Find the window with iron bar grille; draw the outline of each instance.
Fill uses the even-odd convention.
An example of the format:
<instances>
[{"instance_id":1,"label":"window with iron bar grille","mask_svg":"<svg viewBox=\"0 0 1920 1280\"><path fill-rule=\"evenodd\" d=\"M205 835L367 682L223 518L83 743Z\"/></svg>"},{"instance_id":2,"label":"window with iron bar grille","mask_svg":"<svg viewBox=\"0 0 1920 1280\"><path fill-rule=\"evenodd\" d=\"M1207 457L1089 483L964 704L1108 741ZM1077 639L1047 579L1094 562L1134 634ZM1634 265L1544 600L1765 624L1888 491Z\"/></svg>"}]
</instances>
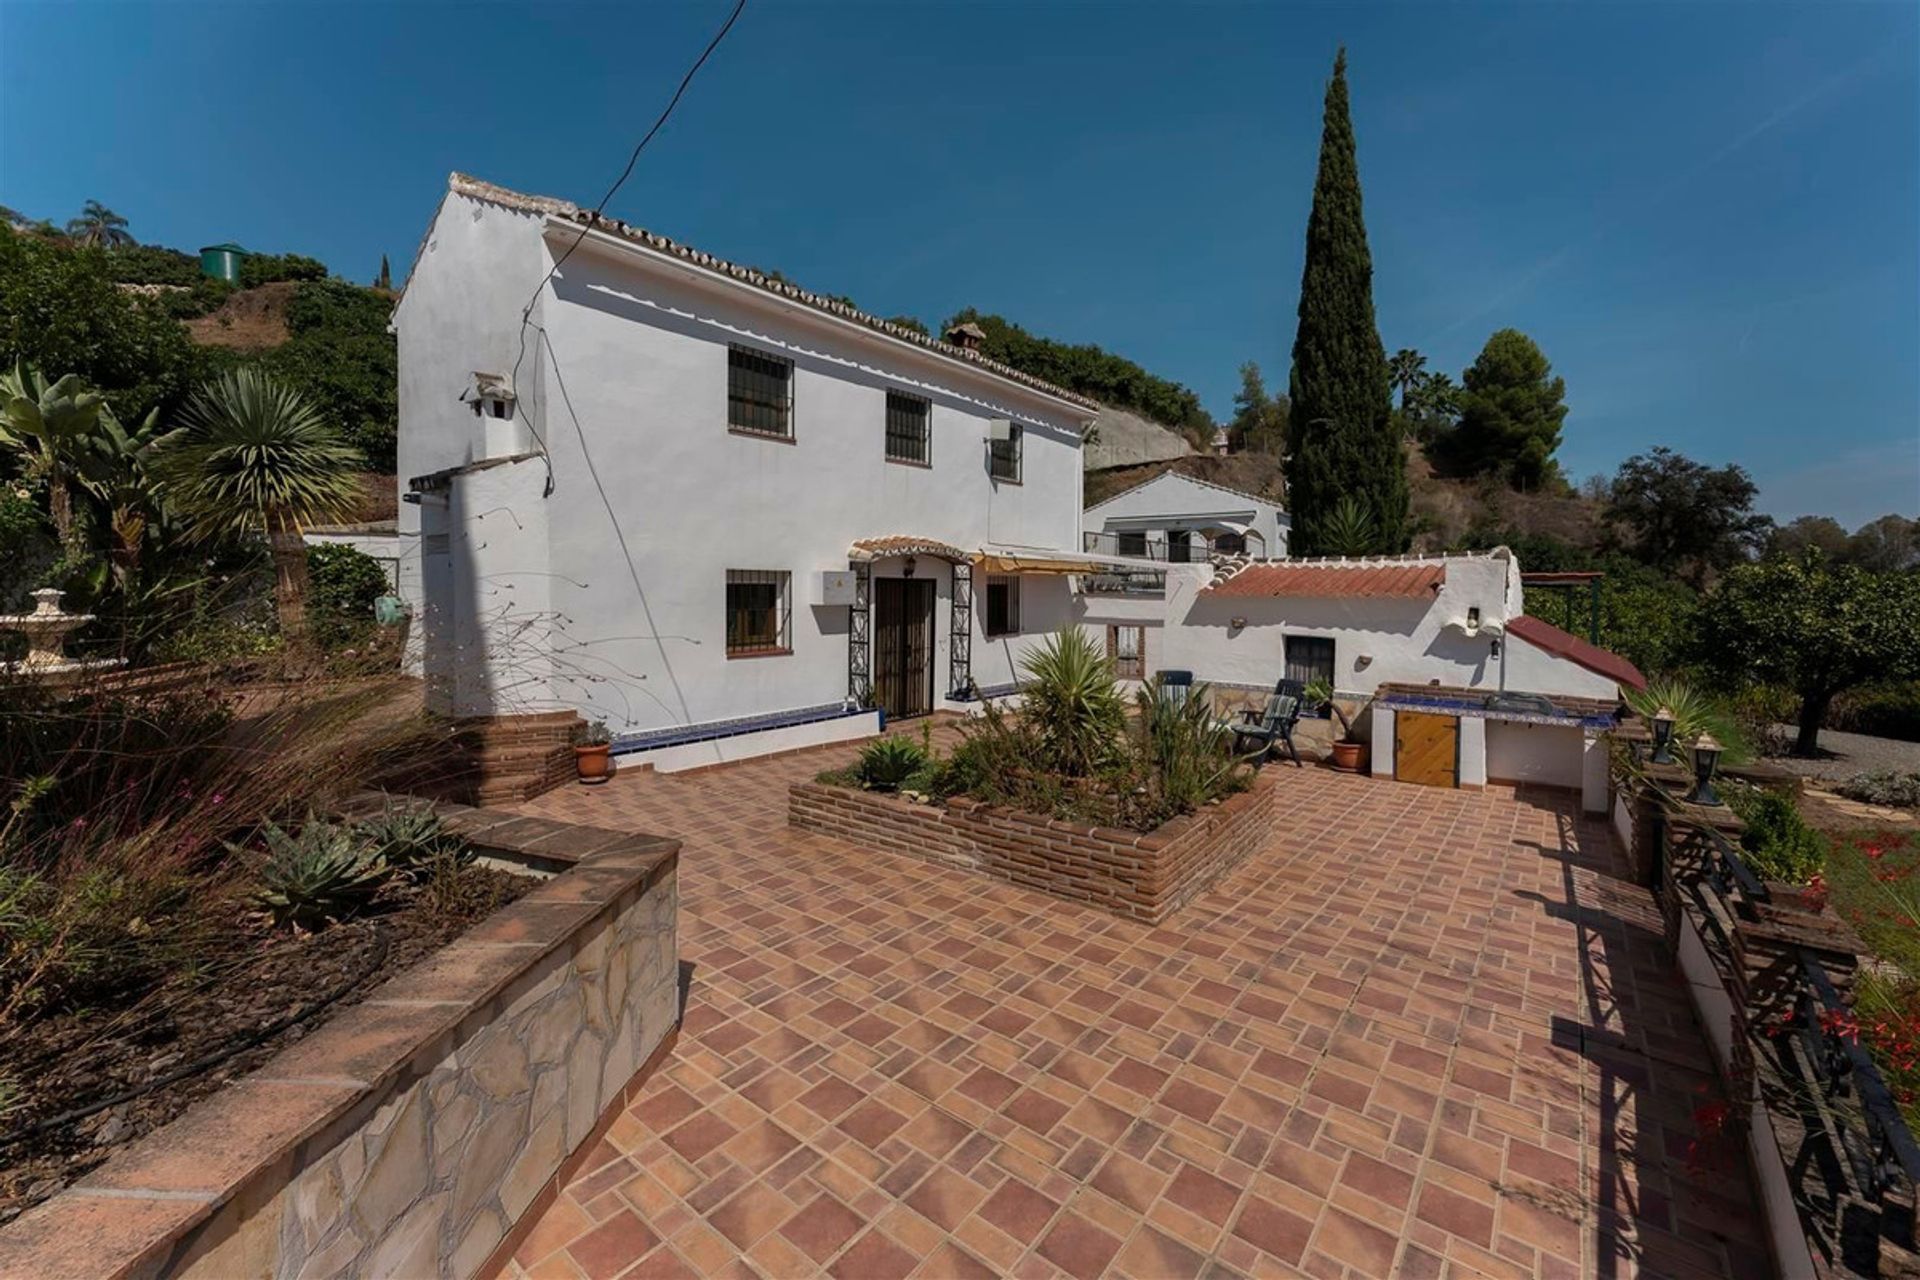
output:
<instances>
[{"instance_id":1,"label":"window with iron bar grille","mask_svg":"<svg viewBox=\"0 0 1920 1280\"><path fill-rule=\"evenodd\" d=\"M930 401L893 391L887 391L886 414L885 456L888 460L930 465Z\"/></svg>"},{"instance_id":2,"label":"window with iron bar grille","mask_svg":"<svg viewBox=\"0 0 1920 1280\"><path fill-rule=\"evenodd\" d=\"M1021 481L1023 427L1016 423L1011 426L1009 440L989 440L989 452L988 467L990 476L995 479L1016 483Z\"/></svg>"},{"instance_id":3,"label":"window with iron bar grille","mask_svg":"<svg viewBox=\"0 0 1920 1280\"><path fill-rule=\"evenodd\" d=\"M790 652L790 575L787 571L733 570L726 571L726 652L729 657Z\"/></svg>"},{"instance_id":4,"label":"window with iron bar grille","mask_svg":"<svg viewBox=\"0 0 1920 1280\"><path fill-rule=\"evenodd\" d=\"M785 438L793 437L793 366L791 361L746 347L729 346L729 366L728 423L733 430Z\"/></svg>"},{"instance_id":5,"label":"window with iron bar grille","mask_svg":"<svg viewBox=\"0 0 1920 1280\"><path fill-rule=\"evenodd\" d=\"M987 581L986 618L985 635L995 637L1019 634L1019 577L1011 575L989 575Z\"/></svg>"}]
</instances>

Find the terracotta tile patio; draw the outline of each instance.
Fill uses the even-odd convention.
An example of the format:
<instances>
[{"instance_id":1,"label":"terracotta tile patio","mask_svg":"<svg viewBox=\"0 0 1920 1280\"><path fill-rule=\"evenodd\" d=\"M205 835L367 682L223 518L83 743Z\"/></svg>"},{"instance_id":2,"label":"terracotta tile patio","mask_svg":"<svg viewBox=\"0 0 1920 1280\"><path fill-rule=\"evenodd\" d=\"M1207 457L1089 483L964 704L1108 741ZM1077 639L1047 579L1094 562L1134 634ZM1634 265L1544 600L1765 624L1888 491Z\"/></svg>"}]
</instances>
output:
<instances>
[{"instance_id":1,"label":"terracotta tile patio","mask_svg":"<svg viewBox=\"0 0 1920 1280\"><path fill-rule=\"evenodd\" d=\"M1701 1134L1695 1112L1712 1098L1704 1046L1662 953L1650 896L1623 881L1608 834L1561 795L1451 792L1280 768L1282 829L1268 848L1156 929L963 873L787 830L784 787L852 754L845 749L553 792L526 811L682 837L681 957L693 967L679 1046L521 1247L508 1273L536 1277L831 1274L844 1280L908 1276L1754 1276L1768 1272L1734 1139Z\"/></svg>"}]
</instances>

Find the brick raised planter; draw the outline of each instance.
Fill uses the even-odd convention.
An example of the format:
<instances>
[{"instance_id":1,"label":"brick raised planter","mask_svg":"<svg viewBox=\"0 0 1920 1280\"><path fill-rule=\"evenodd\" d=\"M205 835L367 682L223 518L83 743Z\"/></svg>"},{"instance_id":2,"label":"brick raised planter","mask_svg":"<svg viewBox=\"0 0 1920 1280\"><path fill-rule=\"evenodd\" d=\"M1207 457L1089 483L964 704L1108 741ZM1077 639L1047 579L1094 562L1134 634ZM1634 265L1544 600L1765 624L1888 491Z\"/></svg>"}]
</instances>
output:
<instances>
[{"instance_id":1,"label":"brick raised planter","mask_svg":"<svg viewBox=\"0 0 1920 1280\"><path fill-rule=\"evenodd\" d=\"M516 1229L543 1209L671 1043L678 1019L677 842L441 805L442 815L490 861L559 873L234 1083L121 1153L81 1181L0 1231L0 1276L471 1276L499 1266L518 1243Z\"/></svg>"},{"instance_id":2,"label":"brick raised planter","mask_svg":"<svg viewBox=\"0 0 1920 1280\"><path fill-rule=\"evenodd\" d=\"M1160 922L1263 844L1269 834L1273 802L1271 779L1259 777L1250 789L1146 833L1081 825L956 798L941 807L913 803L901 797L811 782L793 784L789 790L789 824L863 845L977 871L1026 887L1142 921Z\"/></svg>"}]
</instances>

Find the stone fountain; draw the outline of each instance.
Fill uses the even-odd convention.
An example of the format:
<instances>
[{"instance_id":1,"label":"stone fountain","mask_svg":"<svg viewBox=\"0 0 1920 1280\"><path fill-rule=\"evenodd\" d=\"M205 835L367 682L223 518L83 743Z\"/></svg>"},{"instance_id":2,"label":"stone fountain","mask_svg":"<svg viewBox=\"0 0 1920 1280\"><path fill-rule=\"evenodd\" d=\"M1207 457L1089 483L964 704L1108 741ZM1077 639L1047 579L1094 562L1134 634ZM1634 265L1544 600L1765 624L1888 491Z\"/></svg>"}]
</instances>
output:
<instances>
[{"instance_id":1,"label":"stone fountain","mask_svg":"<svg viewBox=\"0 0 1920 1280\"><path fill-rule=\"evenodd\" d=\"M119 658L86 660L70 658L64 652L65 636L94 619L92 614L73 615L60 608L64 593L55 588L44 588L31 594L37 605L31 614L0 615L0 631L24 632L30 649L22 661L0 664L0 670L9 676L44 682L65 683L89 672L121 666L124 660Z\"/></svg>"}]
</instances>

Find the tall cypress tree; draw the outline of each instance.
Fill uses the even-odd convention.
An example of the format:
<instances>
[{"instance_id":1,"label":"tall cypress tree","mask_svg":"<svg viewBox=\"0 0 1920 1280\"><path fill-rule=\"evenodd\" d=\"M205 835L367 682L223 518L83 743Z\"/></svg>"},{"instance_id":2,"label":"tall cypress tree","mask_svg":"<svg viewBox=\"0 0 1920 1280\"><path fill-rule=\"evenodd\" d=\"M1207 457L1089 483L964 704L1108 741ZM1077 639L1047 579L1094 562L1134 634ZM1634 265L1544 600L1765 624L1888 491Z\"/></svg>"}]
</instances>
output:
<instances>
[{"instance_id":1,"label":"tall cypress tree","mask_svg":"<svg viewBox=\"0 0 1920 1280\"><path fill-rule=\"evenodd\" d=\"M1292 453L1287 479L1294 530L1289 546L1298 554L1324 554L1319 533L1342 499L1350 494L1371 513L1379 533L1379 551L1392 552L1404 548L1407 489L1401 445L1392 419L1388 370L1371 297L1371 273L1342 47L1325 95L1322 141L1307 240L1290 381Z\"/></svg>"}]
</instances>

